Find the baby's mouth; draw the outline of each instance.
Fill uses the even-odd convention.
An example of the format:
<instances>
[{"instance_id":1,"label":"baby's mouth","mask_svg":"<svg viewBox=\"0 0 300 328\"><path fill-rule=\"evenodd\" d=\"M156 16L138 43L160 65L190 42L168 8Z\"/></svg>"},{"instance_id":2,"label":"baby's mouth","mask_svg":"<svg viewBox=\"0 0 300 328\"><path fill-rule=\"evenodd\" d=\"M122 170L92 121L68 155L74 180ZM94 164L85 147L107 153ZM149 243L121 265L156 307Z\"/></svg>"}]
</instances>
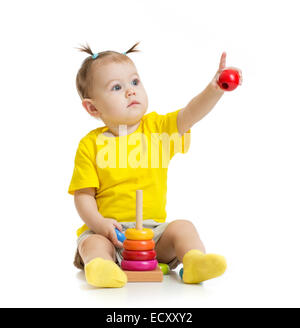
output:
<instances>
[{"instance_id":1,"label":"baby's mouth","mask_svg":"<svg viewBox=\"0 0 300 328\"><path fill-rule=\"evenodd\" d=\"M135 101L131 102L128 106L129 107L140 104L139 102Z\"/></svg>"}]
</instances>

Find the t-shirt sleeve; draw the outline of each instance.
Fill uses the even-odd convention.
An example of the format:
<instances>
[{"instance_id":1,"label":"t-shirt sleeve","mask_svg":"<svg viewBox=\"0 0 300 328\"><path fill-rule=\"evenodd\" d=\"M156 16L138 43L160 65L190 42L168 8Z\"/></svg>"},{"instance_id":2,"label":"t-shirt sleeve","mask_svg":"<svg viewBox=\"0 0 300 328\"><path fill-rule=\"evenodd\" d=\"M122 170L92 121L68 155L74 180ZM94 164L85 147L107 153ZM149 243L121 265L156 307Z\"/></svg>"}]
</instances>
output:
<instances>
[{"instance_id":1,"label":"t-shirt sleeve","mask_svg":"<svg viewBox=\"0 0 300 328\"><path fill-rule=\"evenodd\" d=\"M191 139L191 128L181 136L178 130L177 119L178 114L181 109L175 111L168 113L164 115L159 115L159 119L158 121L159 127L159 131L161 134L166 133L169 135L170 139L170 159L177 153L187 153L190 147Z\"/></svg>"},{"instance_id":2,"label":"t-shirt sleeve","mask_svg":"<svg viewBox=\"0 0 300 328\"><path fill-rule=\"evenodd\" d=\"M99 178L97 174L95 160L91 156L88 148L83 141L80 141L79 145L76 152L74 164L74 169L72 178L69 186L68 193L74 195L75 190L92 187L99 188Z\"/></svg>"}]
</instances>

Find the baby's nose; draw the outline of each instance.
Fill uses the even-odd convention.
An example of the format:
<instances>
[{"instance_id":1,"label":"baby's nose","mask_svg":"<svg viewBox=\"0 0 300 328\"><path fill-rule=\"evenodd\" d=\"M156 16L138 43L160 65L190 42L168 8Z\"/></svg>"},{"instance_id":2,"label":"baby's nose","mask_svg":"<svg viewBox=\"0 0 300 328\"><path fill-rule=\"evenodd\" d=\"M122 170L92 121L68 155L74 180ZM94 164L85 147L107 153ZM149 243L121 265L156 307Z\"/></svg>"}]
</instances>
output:
<instances>
[{"instance_id":1,"label":"baby's nose","mask_svg":"<svg viewBox=\"0 0 300 328\"><path fill-rule=\"evenodd\" d=\"M127 92L127 96L136 95L135 91L133 90L128 90Z\"/></svg>"}]
</instances>

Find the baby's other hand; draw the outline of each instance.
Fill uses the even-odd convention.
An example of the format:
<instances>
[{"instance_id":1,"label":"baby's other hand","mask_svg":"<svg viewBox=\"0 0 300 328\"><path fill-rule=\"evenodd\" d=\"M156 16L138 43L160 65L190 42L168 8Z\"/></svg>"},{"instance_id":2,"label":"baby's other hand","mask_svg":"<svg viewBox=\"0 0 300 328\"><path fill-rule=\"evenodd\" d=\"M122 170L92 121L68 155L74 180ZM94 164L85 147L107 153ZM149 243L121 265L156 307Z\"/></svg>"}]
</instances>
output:
<instances>
[{"instance_id":1,"label":"baby's other hand","mask_svg":"<svg viewBox=\"0 0 300 328\"><path fill-rule=\"evenodd\" d=\"M117 238L116 231L115 233L115 228L117 228L121 233L122 231L122 226L117 220L110 218L104 218L102 222L102 234L112 242L116 247L123 248L123 243L120 242Z\"/></svg>"}]
</instances>

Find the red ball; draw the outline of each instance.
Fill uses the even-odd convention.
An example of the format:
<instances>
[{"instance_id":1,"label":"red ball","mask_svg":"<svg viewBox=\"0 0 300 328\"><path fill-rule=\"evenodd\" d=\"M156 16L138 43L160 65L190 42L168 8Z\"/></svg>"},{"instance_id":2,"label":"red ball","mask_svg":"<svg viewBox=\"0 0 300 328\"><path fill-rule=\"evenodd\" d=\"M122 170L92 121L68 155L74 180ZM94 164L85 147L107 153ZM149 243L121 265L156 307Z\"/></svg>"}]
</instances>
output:
<instances>
[{"instance_id":1,"label":"red ball","mask_svg":"<svg viewBox=\"0 0 300 328\"><path fill-rule=\"evenodd\" d=\"M222 89L226 91L231 91L235 89L239 84L240 78L238 71L232 69L228 69L222 71L217 82L221 89Z\"/></svg>"},{"instance_id":2,"label":"red ball","mask_svg":"<svg viewBox=\"0 0 300 328\"><path fill-rule=\"evenodd\" d=\"M123 250L122 255L125 261L126 260L132 260L139 261L152 260L156 258L156 254L155 250L143 251L125 250Z\"/></svg>"}]
</instances>

